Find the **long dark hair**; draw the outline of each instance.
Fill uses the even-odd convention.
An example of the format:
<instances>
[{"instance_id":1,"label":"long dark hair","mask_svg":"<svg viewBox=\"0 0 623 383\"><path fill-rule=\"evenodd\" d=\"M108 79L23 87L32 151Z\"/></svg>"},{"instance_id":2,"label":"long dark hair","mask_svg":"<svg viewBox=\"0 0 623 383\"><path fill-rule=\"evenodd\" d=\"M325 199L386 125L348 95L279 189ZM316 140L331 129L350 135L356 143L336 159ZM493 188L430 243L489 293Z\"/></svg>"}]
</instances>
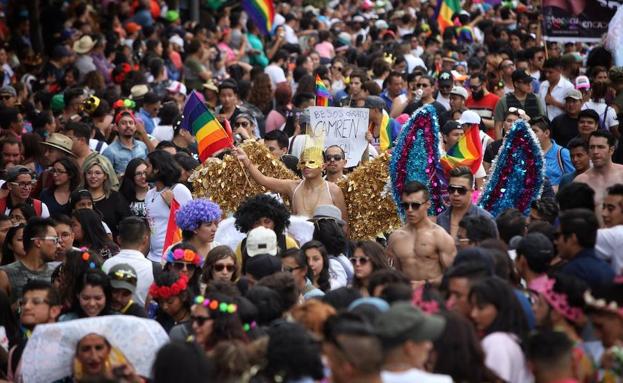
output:
<instances>
[{"instance_id":1,"label":"long dark hair","mask_svg":"<svg viewBox=\"0 0 623 383\"><path fill-rule=\"evenodd\" d=\"M318 288L325 292L329 291L331 287L330 283L329 266L330 268L328 252L325 247L322 243L318 241L313 240L306 243L301 247L300 251L305 257L307 259L306 251L310 249L317 249L322 256L323 260L323 267L318 277ZM308 261L307 263L308 268L311 272L311 268Z\"/></svg>"},{"instance_id":2,"label":"long dark hair","mask_svg":"<svg viewBox=\"0 0 623 383\"><path fill-rule=\"evenodd\" d=\"M129 162L127 166L120 186L119 191L125 198L128 202L132 202L137 201L136 196L136 185L134 181L136 170L140 165L147 165L146 161L141 158L134 158Z\"/></svg>"},{"instance_id":3,"label":"long dark hair","mask_svg":"<svg viewBox=\"0 0 623 383\"><path fill-rule=\"evenodd\" d=\"M205 258L202 270L202 276L201 281L207 285L212 279L212 268L216 262L222 259L230 258L234 261L235 269L232 275L232 281L236 281L240 274L240 265L238 264L238 260L234 252L227 246L222 245L212 248L208 253L207 257Z\"/></svg>"},{"instance_id":4,"label":"long dark hair","mask_svg":"<svg viewBox=\"0 0 623 383\"><path fill-rule=\"evenodd\" d=\"M382 246L376 242L367 240L369 241L359 241L355 243L352 255L354 255L356 249L360 248L368 258L372 265L372 272L384 269L388 269L390 268ZM356 276L354 276L353 281L353 287L358 288L363 287L363 281Z\"/></svg>"},{"instance_id":5,"label":"long dark hair","mask_svg":"<svg viewBox=\"0 0 623 383\"><path fill-rule=\"evenodd\" d=\"M192 278L188 280L187 285L187 290L191 293L192 297L200 294L200 284L199 284L202 274L202 270L200 266L197 266L194 271ZM170 251L174 251L178 249L186 250L190 250L198 254L197 250L194 246L187 242L180 242L171 247ZM173 265L167 261L163 269L166 271L173 271L172 268Z\"/></svg>"},{"instance_id":6,"label":"long dark hair","mask_svg":"<svg viewBox=\"0 0 623 383\"><path fill-rule=\"evenodd\" d=\"M152 167L153 177L153 181L161 181L166 187L170 187L178 183L181 175L181 170L170 153L162 150L157 150L148 154L147 158Z\"/></svg>"},{"instance_id":7,"label":"long dark hair","mask_svg":"<svg viewBox=\"0 0 623 383\"><path fill-rule=\"evenodd\" d=\"M70 192L77 189L81 183L81 172L79 167L75 160L67 157L63 157L53 162L52 166L57 163L61 164L65 169L69 178L69 182L70 186L69 188ZM55 190L56 185L51 186L51 190Z\"/></svg>"},{"instance_id":8,"label":"long dark hair","mask_svg":"<svg viewBox=\"0 0 623 383\"><path fill-rule=\"evenodd\" d=\"M510 284L498 277L488 277L474 283L471 288L469 294L469 301L477 305L491 304L495 306L497 313L496 317L489 327L485 331L485 335L497 332L513 333L519 337L520 341L525 340L528 332L528 327L526 318L521 306Z\"/></svg>"},{"instance_id":9,"label":"long dark hair","mask_svg":"<svg viewBox=\"0 0 623 383\"><path fill-rule=\"evenodd\" d=\"M113 249L117 247L115 243L110 239L104 229L101 218L94 210L88 209L79 209L73 212L72 216L79 221L80 225L81 225L83 237L81 245L88 245L89 249L99 252L106 249Z\"/></svg>"},{"instance_id":10,"label":"long dark hair","mask_svg":"<svg viewBox=\"0 0 623 383\"><path fill-rule=\"evenodd\" d=\"M238 340L246 342L247 338L237 312L234 313L224 312L219 309L215 310L208 309L210 313L210 317L213 321L212 332L206 340L204 347L207 350L211 350L217 344L222 341L227 341ZM215 293L204 297L212 301L216 300L221 303L230 304L235 303L234 299L223 294Z\"/></svg>"},{"instance_id":11,"label":"long dark hair","mask_svg":"<svg viewBox=\"0 0 623 383\"><path fill-rule=\"evenodd\" d=\"M313 239L319 241L326 247L327 251L330 255L338 256L346 251L347 242L345 233L335 219L328 218L314 219L314 227Z\"/></svg>"},{"instance_id":12,"label":"long dark hair","mask_svg":"<svg viewBox=\"0 0 623 383\"><path fill-rule=\"evenodd\" d=\"M106 273L99 269L95 268L91 268L84 273L77 281L72 309L72 312L76 312L81 319L87 316L80 304L79 295L86 286L88 285L101 287L104 293L106 302L104 308L97 316L109 315L111 312L110 306L111 302L112 290L109 278Z\"/></svg>"},{"instance_id":13,"label":"long dark hair","mask_svg":"<svg viewBox=\"0 0 623 383\"><path fill-rule=\"evenodd\" d=\"M64 261L59 267L61 268L58 272L61 282L59 290L63 306L66 307L73 302L78 291L76 291L78 281L87 270L91 269L92 264L96 268L100 268L103 263L103 259L96 253L89 251L70 250L66 253ZM85 252L88 256L84 256Z\"/></svg>"},{"instance_id":14,"label":"long dark hair","mask_svg":"<svg viewBox=\"0 0 623 383\"><path fill-rule=\"evenodd\" d=\"M23 230L25 226L24 224L19 224L21 225L14 226L10 228L6 235L5 240L2 246L2 260L0 263L1 266L6 265L12 263L16 261L13 248L12 247L12 241L15 236L19 230Z\"/></svg>"}]
</instances>

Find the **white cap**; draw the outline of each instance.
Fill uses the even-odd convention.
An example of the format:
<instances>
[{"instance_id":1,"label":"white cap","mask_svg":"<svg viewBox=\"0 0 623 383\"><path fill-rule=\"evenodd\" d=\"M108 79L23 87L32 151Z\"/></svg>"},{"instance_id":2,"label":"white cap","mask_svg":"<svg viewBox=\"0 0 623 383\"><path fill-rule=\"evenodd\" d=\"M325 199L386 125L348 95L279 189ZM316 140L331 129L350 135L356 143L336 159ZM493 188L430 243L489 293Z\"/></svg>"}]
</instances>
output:
<instances>
[{"instance_id":1,"label":"white cap","mask_svg":"<svg viewBox=\"0 0 623 383\"><path fill-rule=\"evenodd\" d=\"M260 226L250 231L247 236L246 245L247 254L251 257L261 254L267 254L275 256L277 255L277 238L275 232L262 226Z\"/></svg>"},{"instance_id":2,"label":"white cap","mask_svg":"<svg viewBox=\"0 0 623 383\"><path fill-rule=\"evenodd\" d=\"M375 27L378 29L388 29L389 27L388 23L384 20L377 20L375 23Z\"/></svg>"},{"instance_id":3,"label":"white cap","mask_svg":"<svg viewBox=\"0 0 623 383\"><path fill-rule=\"evenodd\" d=\"M579 90L580 89L590 89L591 86L589 78L587 76L581 75L576 78L575 83L575 88Z\"/></svg>"},{"instance_id":4,"label":"white cap","mask_svg":"<svg viewBox=\"0 0 623 383\"><path fill-rule=\"evenodd\" d=\"M177 94L181 94L185 96L187 95L187 90L186 86L182 83L178 81L171 81L170 85L165 89L171 93Z\"/></svg>"},{"instance_id":5,"label":"white cap","mask_svg":"<svg viewBox=\"0 0 623 383\"><path fill-rule=\"evenodd\" d=\"M183 51L184 45L184 41L179 35L175 34L169 38L169 41L170 43L178 45L181 49L182 53Z\"/></svg>"},{"instance_id":6,"label":"white cap","mask_svg":"<svg viewBox=\"0 0 623 383\"><path fill-rule=\"evenodd\" d=\"M450 93L452 96L452 94L460 96L465 100L468 98L468 93L466 89L464 87L460 86L454 86L451 91Z\"/></svg>"},{"instance_id":7,"label":"white cap","mask_svg":"<svg viewBox=\"0 0 623 383\"><path fill-rule=\"evenodd\" d=\"M462 125L465 124L480 124L481 120L480 116L475 112L471 110L465 110L461 115L459 121L458 119L458 123Z\"/></svg>"}]
</instances>

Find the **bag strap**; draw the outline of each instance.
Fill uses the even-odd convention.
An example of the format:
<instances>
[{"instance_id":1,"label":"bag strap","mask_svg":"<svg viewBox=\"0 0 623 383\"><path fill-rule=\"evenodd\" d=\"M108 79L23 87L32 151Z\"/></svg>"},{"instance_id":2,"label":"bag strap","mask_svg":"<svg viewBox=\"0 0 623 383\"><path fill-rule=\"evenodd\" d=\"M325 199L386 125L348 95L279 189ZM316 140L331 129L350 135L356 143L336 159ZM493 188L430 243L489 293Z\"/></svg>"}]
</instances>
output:
<instances>
[{"instance_id":1,"label":"bag strap","mask_svg":"<svg viewBox=\"0 0 623 383\"><path fill-rule=\"evenodd\" d=\"M565 173L564 164L562 157L562 147L559 147L557 153L557 161L563 175Z\"/></svg>"}]
</instances>

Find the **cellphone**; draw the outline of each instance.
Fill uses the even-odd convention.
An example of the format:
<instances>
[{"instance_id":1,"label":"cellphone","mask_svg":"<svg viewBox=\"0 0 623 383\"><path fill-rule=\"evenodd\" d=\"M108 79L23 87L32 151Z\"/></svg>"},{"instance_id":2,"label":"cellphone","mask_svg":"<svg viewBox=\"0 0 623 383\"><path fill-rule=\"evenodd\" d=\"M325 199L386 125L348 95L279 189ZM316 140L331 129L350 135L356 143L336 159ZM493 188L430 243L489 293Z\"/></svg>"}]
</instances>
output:
<instances>
[{"instance_id":1,"label":"cellphone","mask_svg":"<svg viewBox=\"0 0 623 383\"><path fill-rule=\"evenodd\" d=\"M121 365L121 366L114 367L112 370L112 373L115 378L124 378L126 377L125 370L126 366L125 365Z\"/></svg>"}]
</instances>

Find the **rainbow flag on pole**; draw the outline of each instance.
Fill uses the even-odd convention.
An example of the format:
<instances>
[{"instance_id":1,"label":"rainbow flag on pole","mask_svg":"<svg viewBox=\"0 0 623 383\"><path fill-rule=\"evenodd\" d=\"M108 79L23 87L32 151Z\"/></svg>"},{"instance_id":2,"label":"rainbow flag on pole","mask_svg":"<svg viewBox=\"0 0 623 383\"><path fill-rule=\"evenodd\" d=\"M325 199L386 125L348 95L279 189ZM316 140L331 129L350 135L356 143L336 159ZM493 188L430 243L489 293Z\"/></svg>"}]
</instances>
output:
<instances>
[{"instance_id":1,"label":"rainbow flag on pole","mask_svg":"<svg viewBox=\"0 0 623 383\"><path fill-rule=\"evenodd\" d=\"M448 150L448 152L439 160L445 172L447 173L452 169L459 166L468 166L474 175L482 162L482 146L479 133L479 125L475 124L467 129L464 134L454 146Z\"/></svg>"},{"instance_id":2,"label":"rainbow flag on pole","mask_svg":"<svg viewBox=\"0 0 623 383\"><path fill-rule=\"evenodd\" d=\"M180 128L185 129L195 136L198 146L198 150L200 161L203 162L213 154L219 150L233 146L233 140L232 135L227 132L198 96L194 90L189 96L184 107L183 118Z\"/></svg>"},{"instance_id":3,"label":"rainbow flag on pole","mask_svg":"<svg viewBox=\"0 0 623 383\"><path fill-rule=\"evenodd\" d=\"M165 237L163 248L163 255L168 248L172 245L182 240L181 231L176 224L176 220L175 218L177 210L181 207L174 197L171 201L170 210Z\"/></svg>"},{"instance_id":4,"label":"rainbow flag on pole","mask_svg":"<svg viewBox=\"0 0 623 383\"><path fill-rule=\"evenodd\" d=\"M329 105L330 92L320 77L316 75L315 83L316 101L316 106L328 107Z\"/></svg>"},{"instance_id":5,"label":"rainbow flag on pole","mask_svg":"<svg viewBox=\"0 0 623 383\"><path fill-rule=\"evenodd\" d=\"M254 22L258 27L262 33L262 34L266 36L271 34L273 27L273 23L275 15L274 5L272 0L242 0L242 7L247 14Z\"/></svg>"},{"instance_id":6,"label":"rainbow flag on pole","mask_svg":"<svg viewBox=\"0 0 623 383\"><path fill-rule=\"evenodd\" d=\"M455 25L452 18L455 13L461 12L461 5L460 0L439 0L437 8L437 20L440 32L443 33L446 27Z\"/></svg>"}]
</instances>

